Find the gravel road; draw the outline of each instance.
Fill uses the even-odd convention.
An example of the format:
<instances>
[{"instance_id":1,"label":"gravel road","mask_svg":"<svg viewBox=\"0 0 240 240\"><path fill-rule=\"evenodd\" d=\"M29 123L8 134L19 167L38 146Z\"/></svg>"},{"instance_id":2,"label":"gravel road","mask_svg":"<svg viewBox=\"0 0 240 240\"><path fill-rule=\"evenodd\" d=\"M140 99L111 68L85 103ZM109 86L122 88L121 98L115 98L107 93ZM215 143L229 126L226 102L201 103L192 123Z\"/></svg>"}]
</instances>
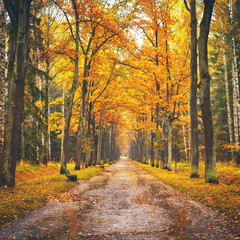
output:
<instances>
[{"instance_id":1,"label":"gravel road","mask_svg":"<svg viewBox=\"0 0 240 240\"><path fill-rule=\"evenodd\" d=\"M179 239L184 240L192 239L196 240L209 239L227 240L236 239L240 239L229 230L226 226L225 220L214 211L204 207L200 204L191 200L188 196L181 194L170 187L161 183L147 172L126 158L121 158L118 162L104 169L102 173L87 181L81 181L78 186L69 193L64 194L59 198L51 198L51 201L45 206L32 212L22 219L17 220L11 225L0 229L0 239L72 239L139 239Z\"/></svg>"}]
</instances>

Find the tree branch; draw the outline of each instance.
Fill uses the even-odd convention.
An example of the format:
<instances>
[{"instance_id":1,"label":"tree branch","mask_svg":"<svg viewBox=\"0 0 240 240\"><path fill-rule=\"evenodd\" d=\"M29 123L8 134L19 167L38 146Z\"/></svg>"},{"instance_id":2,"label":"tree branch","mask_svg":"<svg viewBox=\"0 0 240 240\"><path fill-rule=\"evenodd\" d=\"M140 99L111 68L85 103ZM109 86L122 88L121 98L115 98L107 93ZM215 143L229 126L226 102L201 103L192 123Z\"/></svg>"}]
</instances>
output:
<instances>
[{"instance_id":1,"label":"tree branch","mask_svg":"<svg viewBox=\"0 0 240 240\"><path fill-rule=\"evenodd\" d=\"M191 11L188 5L187 0L184 0L184 3L187 10L188 11L190 12Z\"/></svg>"},{"instance_id":2,"label":"tree branch","mask_svg":"<svg viewBox=\"0 0 240 240\"><path fill-rule=\"evenodd\" d=\"M70 28L71 35L74 41L75 41L75 38L73 32L72 27L67 15L61 6L54 0L51 1L62 11L65 16L67 21Z\"/></svg>"},{"instance_id":3,"label":"tree branch","mask_svg":"<svg viewBox=\"0 0 240 240\"><path fill-rule=\"evenodd\" d=\"M5 8L6 8L11 20L13 24L13 25L17 26L18 22L18 14L16 10L16 7L18 6L14 6L13 2L11 1L13 0L3 0Z\"/></svg>"}]
</instances>

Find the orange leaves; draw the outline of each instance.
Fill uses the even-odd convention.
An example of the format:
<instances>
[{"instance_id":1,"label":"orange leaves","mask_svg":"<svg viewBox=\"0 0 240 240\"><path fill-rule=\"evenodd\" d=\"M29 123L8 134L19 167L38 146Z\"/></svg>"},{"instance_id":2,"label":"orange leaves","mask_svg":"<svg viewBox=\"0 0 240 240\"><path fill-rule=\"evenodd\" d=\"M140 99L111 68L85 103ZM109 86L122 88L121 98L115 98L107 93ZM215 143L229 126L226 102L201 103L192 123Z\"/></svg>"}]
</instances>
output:
<instances>
[{"instance_id":1,"label":"orange leaves","mask_svg":"<svg viewBox=\"0 0 240 240\"><path fill-rule=\"evenodd\" d=\"M66 176L59 174L59 165L49 163L47 167L42 165L33 166L25 163L22 163L17 166L16 177L16 186L13 188L4 187L0 187L0 225L4 224L9 223L16 218L24 215L30 211L39 207L46 203L47 200L52 201L67 202L65 201L72 202L77 201L83 198L80 194L68 193L67 191L78 183L74 182L68 182ZM78 173L78 179L83 180L88 179L97 174L101 172L101 168L97 167L90 167L86 169L79 172L73 170L75 165L69 163L68 166L71 172L75 174Z\"/></svg>"},{"instance_id":2,"label":"orange leaves","mask_svg":"<svg viewBox=\"0 0 240 240\"><path fill-rule=\"evenodd\" d=\"M137 164L145 168L160 179L165 183L185 193L189 194L192 198L202 202L206 205L221 210L222 215L227 215L235 218L237 223L240 217L240 208L239 181L240 173L238 168L227 165L223 163L218 163L218 169L220 184L206 184L204 178L204 174L203 162L200 163L200 178L197 179L189 178L190 172L190 164L182 163L178 163L178 167L177 172L171 172L163 170L164 169L154 168L141 164Z\"/></svg>"},{"instance_id":3,"label":"orange leaves","mask_svg":"<svg viewBox=\"0 0 240 240\"><path fill-rule=\"evenodd\" d=\"M51 202L75 202L80 200L81 199L80 194L70 193L71 192L67 192L63 193L59 193L53 194L48 197L48 201Z\"/></svg>"}]
</instances>

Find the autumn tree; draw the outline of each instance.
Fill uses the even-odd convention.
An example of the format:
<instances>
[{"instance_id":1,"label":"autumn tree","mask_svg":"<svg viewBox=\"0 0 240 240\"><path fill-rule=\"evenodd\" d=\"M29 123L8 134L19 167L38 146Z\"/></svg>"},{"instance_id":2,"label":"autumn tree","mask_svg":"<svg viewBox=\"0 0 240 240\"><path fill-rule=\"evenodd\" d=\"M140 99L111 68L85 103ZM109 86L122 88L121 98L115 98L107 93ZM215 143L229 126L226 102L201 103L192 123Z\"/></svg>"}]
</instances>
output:
<instances>
[{"instance_id":1,"label":"autumn tree","mask_svg":"<svg viewBox=\"0 0 240 240\"><path fill-rule=\"evenodd\" d=\"M180 107L183 102L187 99L186 92L188 88L186 84L188 73L185 69L188 50L184 47L185 43L181 43L181 47L176 48L172 36L176 22L173 19L170 10L176 5L172 2L162 3L154 1L142 1L139 7L140 16L133 21L133 26L143 35L144 39L143 43L139 49L130 51L130 57L134 56L134 63L127 60L128 64L133 68L137 69L142 72L141 77L144 83L140 82L142 91L150 91L146 99L146 103L150 108L151 117L149 118L155 124L155 128L150 128L150 162L151 166L155 166L155 157L158 167L160 156L162 159L162 167L170 170L172 163L172 144L173 122L178 118L180 113L184 108ZM159 132L161 132L162 140L159 141ZM158 147L156 148L156 136L158 140Z\"/></svg>"},{"instance_id":2,"label":"autumn tree","mask_svg":"<svg viewBox=\"0 0 240 240\"><path fill-rule=\"evenodd\" d=\"M89 118L89 122L91 117L87 112L92 108L88 106L89 102L87 96L92 93L88 91L91 86L91 78L90 71L92 67L94 59L101 49L105 48L108 43L113 45L118 44L119 39L123 38L123 31L128 25L129 20L127 10L125 9L127 16L125 23L121 18L117 19L114 18L114 14L118 14L122 11L118 9L125 8L125 4L117 4L109 7L103 2L89 1L86 3L81 3L81 16L79 22L83 25L82 30L80 34L80 45L82 52L83 56L83 67L81 91L82 95L81 110L79 120L77 138L76 161L76 169L80 169L80 161L83 168L84 164L84 158L82 146L82 142L86 137L87 122L87 118Z\"/></svg>"},{"instance_id":3,"label":"autumn tree","mask_svg":"<svg viewBox=\"0 0 240 240\"><path fill-rule=\"evenodd\" d=\"M198 86L197 69L198 66L197 61L197 27L196 6L196 2L197 1L193 0L190 2L190 9L187 2L188 1L184 0L187 9L190 13L191 19L191 82L190 101L190 105L191 127L191 177L199 177L199 151L198 149L199 145L198 136L198 118L197 97L197 84Z\"/></svg>"},{"instance_id":4,"label":"autumn tree","mask_svg":"<svg viewBox=\"0 0 240 240\"><path fill-rule=\"evenodd\" d=\"M2 185L15 186L15 175L16 163L20 158L21 125L23 118L24 96L25 77L27 65L28 49L28 39L29 21L31 0L22 0L18 1L12 0L3 0L11 21L11 28L9 33L8 52L8 71L7 75L8 87L8 96L6 120L5 135L4 158L4 162L1 166L1 175L0 184Z\"/></svg>"},{"instance_id":5,"label":"autumn tree","mask_svg":"<svg viewBox=\"0 0 240 240\"><path fill-rule=\"evenodd\" d=\"M209 1L204 1L204 11L200 26L200 32L198 44L199 58L200 85L200 99L204 131L205 155L205 164L206 182L213 183L217 183L218 181L217 177L216 162L216 155L214 135L213 121L212 116L210 96L210 83L211 77L209 73L208 62L208 39L211 20L213 10L214 0Z\"/></svg>"}]
</instances>

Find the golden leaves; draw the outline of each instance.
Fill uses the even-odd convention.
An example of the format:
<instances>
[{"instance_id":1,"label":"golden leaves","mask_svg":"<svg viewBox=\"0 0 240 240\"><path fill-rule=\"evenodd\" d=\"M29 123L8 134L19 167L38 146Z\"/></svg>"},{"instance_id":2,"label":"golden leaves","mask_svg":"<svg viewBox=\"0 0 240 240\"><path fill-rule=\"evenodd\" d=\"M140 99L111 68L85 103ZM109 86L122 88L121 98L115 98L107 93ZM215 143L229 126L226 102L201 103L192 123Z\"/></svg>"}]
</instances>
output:
<instances>
[{"instance_id":1,"label":"golden leaves","mask_svg":"<svg viewBox=\"0 0 240 240\"><path fill-rule=\"evenodd\" d=\"M53 194L48 197L48 201L51 202L75 202L80 200L81 199L80 194L70 193L71 192L67 192L63 193L59 193Z\"/></svg>"}]
</instances>

